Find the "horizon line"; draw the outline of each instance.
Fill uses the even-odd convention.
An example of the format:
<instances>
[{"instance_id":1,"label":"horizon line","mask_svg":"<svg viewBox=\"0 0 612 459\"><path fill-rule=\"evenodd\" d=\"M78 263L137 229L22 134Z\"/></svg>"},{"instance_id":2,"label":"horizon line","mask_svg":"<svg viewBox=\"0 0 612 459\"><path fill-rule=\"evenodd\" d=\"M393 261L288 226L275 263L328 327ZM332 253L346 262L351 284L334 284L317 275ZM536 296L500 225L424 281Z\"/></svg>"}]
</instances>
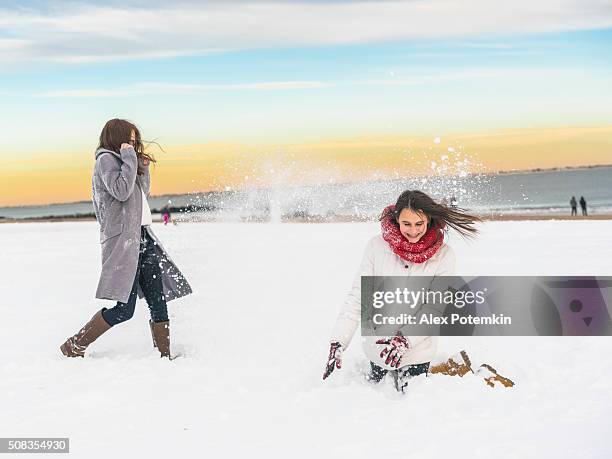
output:
<instances>
[{"instance_id":1,"label":"horizon line","mask_svg":"<svg viewBox=\"0 0 612 459\"><path fill-rule=\"evenodd\" d=\"M546 168L514 169L502 170L486 172L471 172L467 174L468 176L475 175L482 175L486 176L495 175L526 174L530 173L549 172L569 170L575 170L590 169L612 167L612 163L608 164L596 164L573 166L561 166ZM271 187L259 186L261 187L251 187L233 188L229 190L201 190L184 193L171 193L152 195L148 198L170 197L190 195L190 194L235 192L238 191L267 189ZM70 201L47 203L7 206L0 206L0 209L18 209L34 207L43 207L87 203L92 200L81 200L79 201ZM354 181L356 180L348 180L334 183L335 184L346 184L367 182L368 180ZM399 180L394 177L388 177L392 180ZM427 175L425 174L415 174L415 176ZM372 181L379 181L384 179L376 179ZM451 176L453 174L442 174Z\"/></svg>"}]
</instances>

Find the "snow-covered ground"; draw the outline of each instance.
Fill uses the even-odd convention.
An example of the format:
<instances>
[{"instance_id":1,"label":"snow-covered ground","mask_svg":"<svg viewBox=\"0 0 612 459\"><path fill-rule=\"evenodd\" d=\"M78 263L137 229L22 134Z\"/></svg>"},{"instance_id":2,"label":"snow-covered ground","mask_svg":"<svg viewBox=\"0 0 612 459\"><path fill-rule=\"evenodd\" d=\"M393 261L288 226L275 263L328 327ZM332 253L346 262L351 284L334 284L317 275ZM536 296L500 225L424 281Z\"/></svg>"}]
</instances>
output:
<instances>
[{"instance_id":1,"label":"snow-covered ground","mask_svg":"<svg viewBox=\"0 0 612 459\"><path fill-rule=\"evenodd\" d=\"M439 360L464 347L477 363L487 362L518 383L513 389L490 388L475 376L415 378L406 396L398 396L388 380L375 387L365 383L360 373L367 363L357 339L345 354L344 367L324 383L321 379L328 348L328 336L361 257L366 240L378 232L378 224L187 224L153 227L194 288L194 295L169 303L173 349L186 355L171 362L160 359L151 346L146 303L140 301L133 319L110 330L91 346L86 359L65 359L57 347L107 302L93 299L99 271L99 246L96 222L0 224L0 322L0 437L70 437L71 457L97 458L122 457L172 458L176 457L421 458L503 458L612 457L609 435L612 406L612 340L608 337L517 338L501 337L441 338ZM612 221L532 221L528 222L493 222L482 225L482 235L472 243L451 235L450 242L458 253L457 275L612 275Z\"/></svg>"}]
</instances>

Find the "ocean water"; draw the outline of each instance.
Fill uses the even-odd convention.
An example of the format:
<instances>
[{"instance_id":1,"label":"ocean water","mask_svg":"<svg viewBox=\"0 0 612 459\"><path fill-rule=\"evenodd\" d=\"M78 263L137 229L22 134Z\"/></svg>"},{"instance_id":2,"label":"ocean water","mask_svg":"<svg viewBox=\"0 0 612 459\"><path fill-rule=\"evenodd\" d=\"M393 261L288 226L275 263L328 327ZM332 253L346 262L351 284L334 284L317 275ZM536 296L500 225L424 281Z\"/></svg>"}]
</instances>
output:
<instances>
[{"instance_id":1,"label":"ocean water","mask_svg":"<svg viewBox=\"0 0 612 459\"><path fill-rule=\"evenodd\" d=\"M278 220L282 217L302 217L317 216L321 217L372 218L378 215L386 205L393 203L401 192L407 189L420 189L438 200L449 202L452 196L456 196L459 206L481 215L502 214L544 214L561 215L570 213L569 201L572 195L578 200L584 195L590 214L612 213L612 166L593 168L501 174L468 174L461 176L435 175L431 176L332 184L324 183L305 186L294 186L282 183L268 189L249 189L224 192L196 192L183 195L168 195L151 197L149 202L153 212L168 204L186 209L180 217L229 221L241 221L247 219L267 219ZM87 201L74 203L0 208L0 217L16 218L66 216L93 212L92 203Z\"/></svg>"},{"instance_id":2,"label":"ocean water","mask_svg":"<svg viewBox=\"0 0 612 459\"><path fill-rule=\"evenodd\" d=\"M587 202L587 207L594 213L604 213L612 211L612 167L598 167L600 168L549 171L515 174L506 174L498 176L491 183L491 192L490 196L498 199L483 199L479 206L488 206L492 209L504 212L518 211L539 212L569 212L571 196L575 196L577 201L583 195Z\"/></svg>"}]
</instances>

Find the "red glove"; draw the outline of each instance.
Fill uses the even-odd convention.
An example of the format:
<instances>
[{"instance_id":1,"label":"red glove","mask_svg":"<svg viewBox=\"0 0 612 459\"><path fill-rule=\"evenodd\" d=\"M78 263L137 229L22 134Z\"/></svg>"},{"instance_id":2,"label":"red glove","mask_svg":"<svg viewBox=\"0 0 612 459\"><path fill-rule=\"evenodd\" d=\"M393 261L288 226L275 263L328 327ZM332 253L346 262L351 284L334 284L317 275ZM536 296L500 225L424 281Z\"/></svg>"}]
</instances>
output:
<instances>
[{"instance_id":1,"label":"red glove","mask_svg":"<svg viewBox=\"0 0 612 459\"><path fill-rule=\"evenodd\" d=\"M386 354L385 364L398 368L402 357L409 350L410 346L405 337L404 338L399 330L394 337L377 340L376 344L388 345L380 352L380 357L384 358Z\"/></svg>"},{"instance_id":2,"label":"red glove","mask_svg":"<svg viewBox=\"0 0 612 459\"><path fill-rule=\"evenodd\" d=\"M342 345L338 342L333 342L330 346L329 354L328 359L323 377L323 381L324 380L331 375L335 368L341 369L342 357Z\"/></svg>"}]
</instances>

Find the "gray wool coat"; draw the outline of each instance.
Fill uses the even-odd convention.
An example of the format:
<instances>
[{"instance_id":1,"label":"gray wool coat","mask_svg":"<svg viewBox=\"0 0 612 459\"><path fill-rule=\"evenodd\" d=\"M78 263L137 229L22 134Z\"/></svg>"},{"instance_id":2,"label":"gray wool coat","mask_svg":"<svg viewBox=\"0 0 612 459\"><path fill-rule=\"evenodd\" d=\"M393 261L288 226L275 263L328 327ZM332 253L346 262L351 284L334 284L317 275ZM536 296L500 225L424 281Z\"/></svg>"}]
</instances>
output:
<instances>
[{"instance_id":1,"label":"gray wool coat","mask_svg":"<svg viewBox=\"0 0 612 459\"><path fill-rule=\"evenodd\" d=\"M127 303L137 270L141 231L142 205L142 190L148 198L150 191L150 179L149 168L141 163L146 171L144 175L137 175L138 159L133 147L121 149L120 154L106 149L98 149L95 153L95 163L92 181L92 196L95 215L100 227L100 238L102 257L102 268L95 298L113 300ZM155 247L161 263L163 290L167 302L192 293L190 285L166 252L151 228L147 226L147 231L156 243ZM143 298L142 289L138 286L138 297Z\"/></svg>"}]
</instances>

